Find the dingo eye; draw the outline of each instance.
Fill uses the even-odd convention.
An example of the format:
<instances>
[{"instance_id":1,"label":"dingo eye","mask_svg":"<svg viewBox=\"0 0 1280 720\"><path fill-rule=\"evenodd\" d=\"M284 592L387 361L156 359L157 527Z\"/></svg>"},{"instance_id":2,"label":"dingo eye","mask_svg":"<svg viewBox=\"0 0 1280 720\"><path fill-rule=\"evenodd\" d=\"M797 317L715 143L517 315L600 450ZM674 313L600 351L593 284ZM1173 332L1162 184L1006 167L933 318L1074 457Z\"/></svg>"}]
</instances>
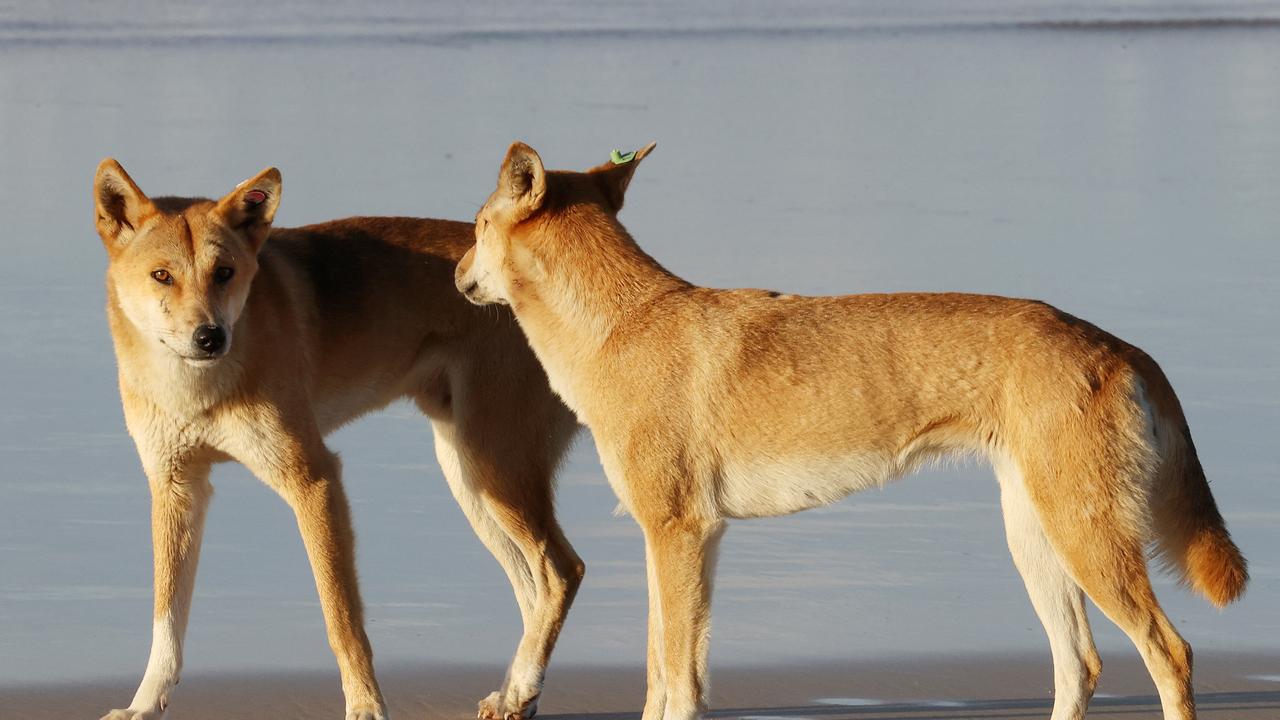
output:
<instances>
[{"instance_id":1,"label":"dingo eye","mask_svg":"<svg viewBox=\"0 0 1280 720\"><path fill-rule=\"evenodd\" d=\"M225 266L224 267L220 267L215 270L214 277L215 281L221 284L230 280L235 275L235 268Z\"/></svg>"},{"instance_id":2,"label":"dingo eye","mask_svg":"<svg viewBox=\"0 0 1280 720\"><path fill-rule=\"evenodd\" d=\"M173 278L167 270L162 269L158 269L151 272L151 277L161 284L170 285L173 283Z\"/></svg>"}]
</instances>

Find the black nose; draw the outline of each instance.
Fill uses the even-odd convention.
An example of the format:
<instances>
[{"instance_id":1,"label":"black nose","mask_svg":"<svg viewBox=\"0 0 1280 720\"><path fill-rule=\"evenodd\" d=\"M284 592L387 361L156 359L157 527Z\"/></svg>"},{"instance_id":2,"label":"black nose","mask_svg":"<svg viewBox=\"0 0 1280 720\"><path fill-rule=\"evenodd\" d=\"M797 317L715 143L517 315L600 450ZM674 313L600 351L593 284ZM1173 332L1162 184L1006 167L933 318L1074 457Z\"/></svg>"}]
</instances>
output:
<instances>
[{"instance_id":1,"label":"black nose","mask_svg":"<svg viewBox=\"0 0 1280 720\"><path fill-rule=\"evenodd\" d=\"M195 331L193 340L196 345L203 350L211 354L216 353L222 349L226 342L226 333L220 326L212 325L199 326Z\"/></svg>"}]
</instances>

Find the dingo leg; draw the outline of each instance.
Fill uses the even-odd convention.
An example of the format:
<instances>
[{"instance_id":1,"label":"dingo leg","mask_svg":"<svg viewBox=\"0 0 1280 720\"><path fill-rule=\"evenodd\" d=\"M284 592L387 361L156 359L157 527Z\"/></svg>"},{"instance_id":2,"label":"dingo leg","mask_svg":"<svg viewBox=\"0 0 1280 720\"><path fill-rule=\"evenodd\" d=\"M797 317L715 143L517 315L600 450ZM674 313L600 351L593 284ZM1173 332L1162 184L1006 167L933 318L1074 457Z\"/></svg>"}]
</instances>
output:
<instances>
[{"instance_id":1,"label":"dingo leg","mask_svg":"<svg viewBox=\"0 0 1280 720\"><path fill-rule=\"evenodd\" d=\"M341 466L338 457L325 446L313 421L302 420L302 414L274 416L264 414L252 417L230 437L235 443L232 454L243 462L256 476L279 493L294 512L315 579L330 644L339 667L345 699L347 720L386 720L388 713L374 673L372 650L363 626L363 613L356 572L354 538L348 502L341 481ZM289 417L296 419L286 427Z\"/></svg>"},{"instance_id":2,"label":"dingo leg","mask_svg":"<svg viewBox=\"0 0 1280 720\"><path fill-rule=\"evenodd\" d=\"M154 609L153 638L149 661L142 680L129 708L110 711L102 720L154 720L163 716L173 689L178 683L182 664L182 650L196 574L205 516L212 490L209 482L210 462L170 460L163 462L147 462L152 502L151 516L154 566Z\"/></svg>"},{"instance_id":3,"label":"dingo leg","mask_svg":"<svg viewBox=\"0 0 1280 720\"><path fill-rule=\"evenodd\" d=\"M1149 580L1145 543L1140 530L1120 515L1114 499L1093 496L1097 487L1120 487L1122 482L1106 483L1102 470L1089 469L1082 472L1083 477L1055 486L1047 492L1036 493L1037 479L1030 476L1028 486L1046 535L1067 570L1103 613L1125 632L1137 648L1158 690L1165 720L1194 720L1196 715L1191 682L1192 656L1190 647L1176 631L1156 599ZM1064 479L1075 474L1063 472ZM1052 501L1040 500L1051 496Z\"/></svg>"},{"instance_id":4,"label":"dingo leg","mask_svg":"<svg viewBox=\"0 0 1280 720\"><path fill-rule=\"evenodd\" d=\"M1101 671L1101 662L1095 647L1084 603L1084 593L1066 571L1048 540L1028 494L1020 471L1012 460L997 459L995 466L1001 489L1001 500L1009 548L1016 566L1023 579L1034 608L1048 635L1053 659L1055 696L1052 720L1080 720L1084 717Z\"/></svg>"},{"instance_id":5,"label":"dingo leg","mask_svg":"<svg viewBox=\"0 0 1280 720\"><path fill-rule=\"evenodd\" d=\"M663 650L665 641L663 631L660 595L660 586L655 565L654 550L646 544L646 562L648 602L647 679L645 703L642 720L663 720L666 701L666 681Z\"/></svg>"},{"instance_id":6,"label":"dingo leg","mask_svg":"<svg viewBox=\"0 0 1280 720\"><path fill-rule=\"evenodd\" d=\"M663 719L668 720L693 720L706 710L709 686L707 663L708 658L712 585L717 548L725 527L723 522L705 523L672 520L664 523L642 523L653 569L652 575L657 581L661 652L665 697L662 705ZM649 712L656 712L657 702L651 694L646 701L646 720ZM650 620L650 631L655 624Z\"/></svg>"},{"instance_id":7,"label":"dingo leg","mask_svg":"<svg viewBox=\"0 0 1280 720\"><path fill-rule=\"evenodd\" d=\"M547 403L530 402L517 391L501 397L494 384L478 377L473 384L461 383L453 391L450 413L432 412L436 454L451 489L479 538L502 566L512 584L525 627L502 687L479 702L478 717L490 720L517 720L534 717L542 689L546 666L585 570L582 562L565 537L554 515L554 472L577 425L570 414L546 392Z\"/></svg>"}]
</instances>

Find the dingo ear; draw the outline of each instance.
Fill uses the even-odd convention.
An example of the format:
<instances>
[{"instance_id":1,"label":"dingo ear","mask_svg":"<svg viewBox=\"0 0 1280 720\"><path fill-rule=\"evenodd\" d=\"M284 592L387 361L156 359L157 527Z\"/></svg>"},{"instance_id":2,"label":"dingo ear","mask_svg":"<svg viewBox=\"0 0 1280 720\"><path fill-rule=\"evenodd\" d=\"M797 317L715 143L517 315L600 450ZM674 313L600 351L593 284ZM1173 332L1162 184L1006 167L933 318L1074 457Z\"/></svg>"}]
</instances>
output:
<instances>
[{"instance_id":1,"label":"dingo ear","mask_svg":"<svg viewBox=\"0 0 1280 720\"><path fill-rule=\"evenodd\" d=\"M611 161L588 171L598 182L611 209L616 213L623 205L626 190L638 165L656 146L656 142L652 142L643 148L633 153L622 153L616 150L612 153Z\"/></svg>"},{"instance_id":2,"label":"dingo ear","mask_svg":"<svg viewBox=\"0 0 1280 720\"><path fill-rule=\"evenodd\" d=\"M530 216L540 208L545 198L546 186L546 175L543 163L536 151L522 142L515 142L510 147L503 162L498 179L498 190L514 205L517 222Z\"/></svg>"},{"instance_id":3,"label":"dingo ear","mask_svg":"<svg viewBox=\"0 0 1280 720\"><path fill-rule=\"evenodd\" d=\"M144 219L158 210L114 158L107 158L98 165L94 181L94 195L97 230L109 253L113 253L132 238Z\"/></svg>"},{"instance_id":4,"label":"dingo ear","mask_svg":"<svg viewBox=\"0 0 1280 720\"><path fill-rule=\"evenodd\" d=\"M230 193L218 201L214 211L231 227L244 232L256 252L261 248L269 233L273 219L281 197L282 179L278 169L271 166L252 178L241 183Z\"/></svg>"}]
</instances>

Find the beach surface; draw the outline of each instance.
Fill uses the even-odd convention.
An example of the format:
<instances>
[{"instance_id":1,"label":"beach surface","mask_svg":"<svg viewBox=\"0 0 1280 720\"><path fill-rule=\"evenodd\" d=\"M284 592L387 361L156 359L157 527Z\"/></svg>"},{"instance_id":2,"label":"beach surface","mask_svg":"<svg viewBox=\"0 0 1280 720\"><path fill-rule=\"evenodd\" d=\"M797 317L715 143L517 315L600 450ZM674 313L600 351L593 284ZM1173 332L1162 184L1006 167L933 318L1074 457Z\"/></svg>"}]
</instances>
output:
<instances>
[{"instance_id":1,"label":"beach surface","mask_svg":"<svg viewBox=\"0 0 1280 720\"><path fill-rule=\"evenodd\" d=\"M1051 708L1051 671L1045 658L977 656L789 665L781 668L744 666L713 668L711 719L757 720L917 720L949 718L1047 718ZM340 718L343 703L336 674L268 674L187 677L175 694L169 720L224 720L228 718ZM1280 714L1280 674L1280 655L1213 655L1197 659L1198 715L1206 720L1272 720ZM478 698L487 694L502 668L454 666L400 666L383 669L379 677L393 718L419 720L470 718ZM639 720L644 693L642 668L553 666L537 717L547 720ZM97 717L114 698L130 698L133 689L127 682L86 685L1 688L7 717L41 720ZM1134 720L1159 720L1161 714L1150 682L1137 657L1104 658L1104 673L1088 717Z\"/></svg>"}]
</instances>

